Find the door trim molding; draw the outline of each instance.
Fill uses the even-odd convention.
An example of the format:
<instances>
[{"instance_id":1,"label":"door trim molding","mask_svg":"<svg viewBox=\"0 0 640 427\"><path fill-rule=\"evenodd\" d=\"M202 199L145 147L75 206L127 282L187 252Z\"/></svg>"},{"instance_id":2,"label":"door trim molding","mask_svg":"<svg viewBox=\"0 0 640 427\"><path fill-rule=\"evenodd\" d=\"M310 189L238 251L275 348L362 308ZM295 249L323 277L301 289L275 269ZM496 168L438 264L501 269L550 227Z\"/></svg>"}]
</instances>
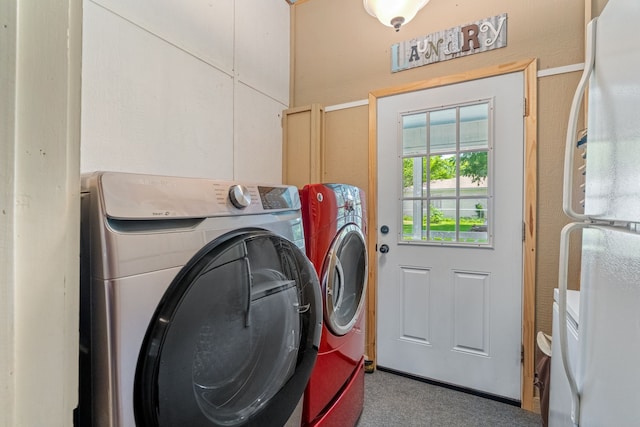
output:
<instances>
[{"instance_id":1,"label":"door trim molding","mask_svg":"<svg viewBox=\"0 0 640 427\"><path fill-rule=\"evenodd\" d=\"M521 408L529 410L534 410L534 384L535 330L536 239L537 219L536 205L537 199L537 58L516 61L480 69L434 78L370 92L368 97L369 115L368 129L369 135L368 146L369 156L368 161L369 169L368 186L369 190L368 229L367 242L369 249L369 271L367 297L366 354L375 369L377 357L377 345L376 341L377 329L376 309L377 303L377 250L370 250L377 247L377 164L377 99L385 97L517 72L523 72L524 78L525 109L524 116L524 219L525 232L523 246L522 336L523 354L521 381Z\"/></svg>"}]
</instances>

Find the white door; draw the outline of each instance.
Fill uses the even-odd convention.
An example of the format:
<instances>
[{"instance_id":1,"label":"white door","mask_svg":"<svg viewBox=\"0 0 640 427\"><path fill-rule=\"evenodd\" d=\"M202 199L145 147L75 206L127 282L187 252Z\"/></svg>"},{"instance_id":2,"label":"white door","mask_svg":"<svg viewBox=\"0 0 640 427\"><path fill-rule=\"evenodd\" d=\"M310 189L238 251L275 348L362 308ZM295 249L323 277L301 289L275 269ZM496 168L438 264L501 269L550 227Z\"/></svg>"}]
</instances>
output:
<instances>
[{"instance_id":1,"label":"white door","mask_svg":"<svg viewBox=\"0 0 640 427\"><path fill-rule=\"evenodd\" d=\"M378 196L378 295L377 318L378 366L515 400L520 400L523 220L524 73L512 73L504 75L381 98L377 104Z\"/></svg>"}]
</instances>

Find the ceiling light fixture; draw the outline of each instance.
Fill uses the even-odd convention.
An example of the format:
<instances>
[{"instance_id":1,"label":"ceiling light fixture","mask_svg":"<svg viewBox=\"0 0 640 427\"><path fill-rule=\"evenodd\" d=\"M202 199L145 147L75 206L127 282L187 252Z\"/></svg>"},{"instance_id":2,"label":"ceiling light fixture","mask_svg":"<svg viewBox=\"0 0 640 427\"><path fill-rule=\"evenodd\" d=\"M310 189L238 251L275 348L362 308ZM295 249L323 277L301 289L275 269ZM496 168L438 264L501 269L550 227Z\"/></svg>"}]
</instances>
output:
<instances>
[{"instance_id":1,"label":"ceiling light fixture","mask_svg":"<svg viewBox=\"0 0 640 427\"><path fill-rule=\"evenodd\" d=\"M427 4L430 0L363 0L364 7L367 12L378 19L384 25L395 28L396 32L400 29L401 25L406 24L414 18L417 12Z\"/></svg>"}]
</instances>

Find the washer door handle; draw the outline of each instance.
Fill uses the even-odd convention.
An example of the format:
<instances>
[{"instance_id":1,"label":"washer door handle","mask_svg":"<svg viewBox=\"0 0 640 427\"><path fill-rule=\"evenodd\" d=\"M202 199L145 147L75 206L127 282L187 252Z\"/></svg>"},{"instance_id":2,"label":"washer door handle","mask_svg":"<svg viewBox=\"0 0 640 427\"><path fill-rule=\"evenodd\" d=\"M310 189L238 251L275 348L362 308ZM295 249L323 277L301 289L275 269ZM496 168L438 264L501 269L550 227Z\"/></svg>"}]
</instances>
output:
<instances>
[{"instance_id":1,"label":"washer door handle","mask_svg":"<svg viewBox=\"0 0 640 427\"><path fill-rule=\"evenodd\" d=\"M306 304L302 305L298 303L294 303L293 306L297 309L298 313L303 313L307 312L310 308L311 304Z\"/></svg>"},{"instance_id":2,"label":"washer door handle","mask_svg":"<svg viewBox=\"0 0 640 427\"><path fill-rule=\"evenodd\" d=\"M248 284L247 295L246 307L245 318L245 327L250 327L250 313L252 298L253 281L253 277L249 260L247 253L246 242L243 242L244 246L245 256L244 258L247 271L247 280Z\"/></svg>"}]
</instances>

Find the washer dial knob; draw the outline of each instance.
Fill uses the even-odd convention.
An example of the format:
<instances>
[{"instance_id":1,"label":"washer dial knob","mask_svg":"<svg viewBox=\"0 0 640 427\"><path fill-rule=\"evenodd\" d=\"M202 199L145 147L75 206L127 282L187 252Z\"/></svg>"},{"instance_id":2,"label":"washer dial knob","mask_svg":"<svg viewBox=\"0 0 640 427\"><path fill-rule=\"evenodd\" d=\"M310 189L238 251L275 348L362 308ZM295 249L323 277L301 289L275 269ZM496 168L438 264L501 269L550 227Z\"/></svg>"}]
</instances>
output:
<instances>
[{"instance_id":1,"label":"washer dial knob","mask_svg":"<svg viewBox=\"0 0 640 427\"><path fill-rule=\"evenodd\" d=\"M236 208L243 209L249 206L251 202L251 196L248 189L242 185L232 185L229 190L229 198L231 202Z\"/></svg>"}]
</instances>

